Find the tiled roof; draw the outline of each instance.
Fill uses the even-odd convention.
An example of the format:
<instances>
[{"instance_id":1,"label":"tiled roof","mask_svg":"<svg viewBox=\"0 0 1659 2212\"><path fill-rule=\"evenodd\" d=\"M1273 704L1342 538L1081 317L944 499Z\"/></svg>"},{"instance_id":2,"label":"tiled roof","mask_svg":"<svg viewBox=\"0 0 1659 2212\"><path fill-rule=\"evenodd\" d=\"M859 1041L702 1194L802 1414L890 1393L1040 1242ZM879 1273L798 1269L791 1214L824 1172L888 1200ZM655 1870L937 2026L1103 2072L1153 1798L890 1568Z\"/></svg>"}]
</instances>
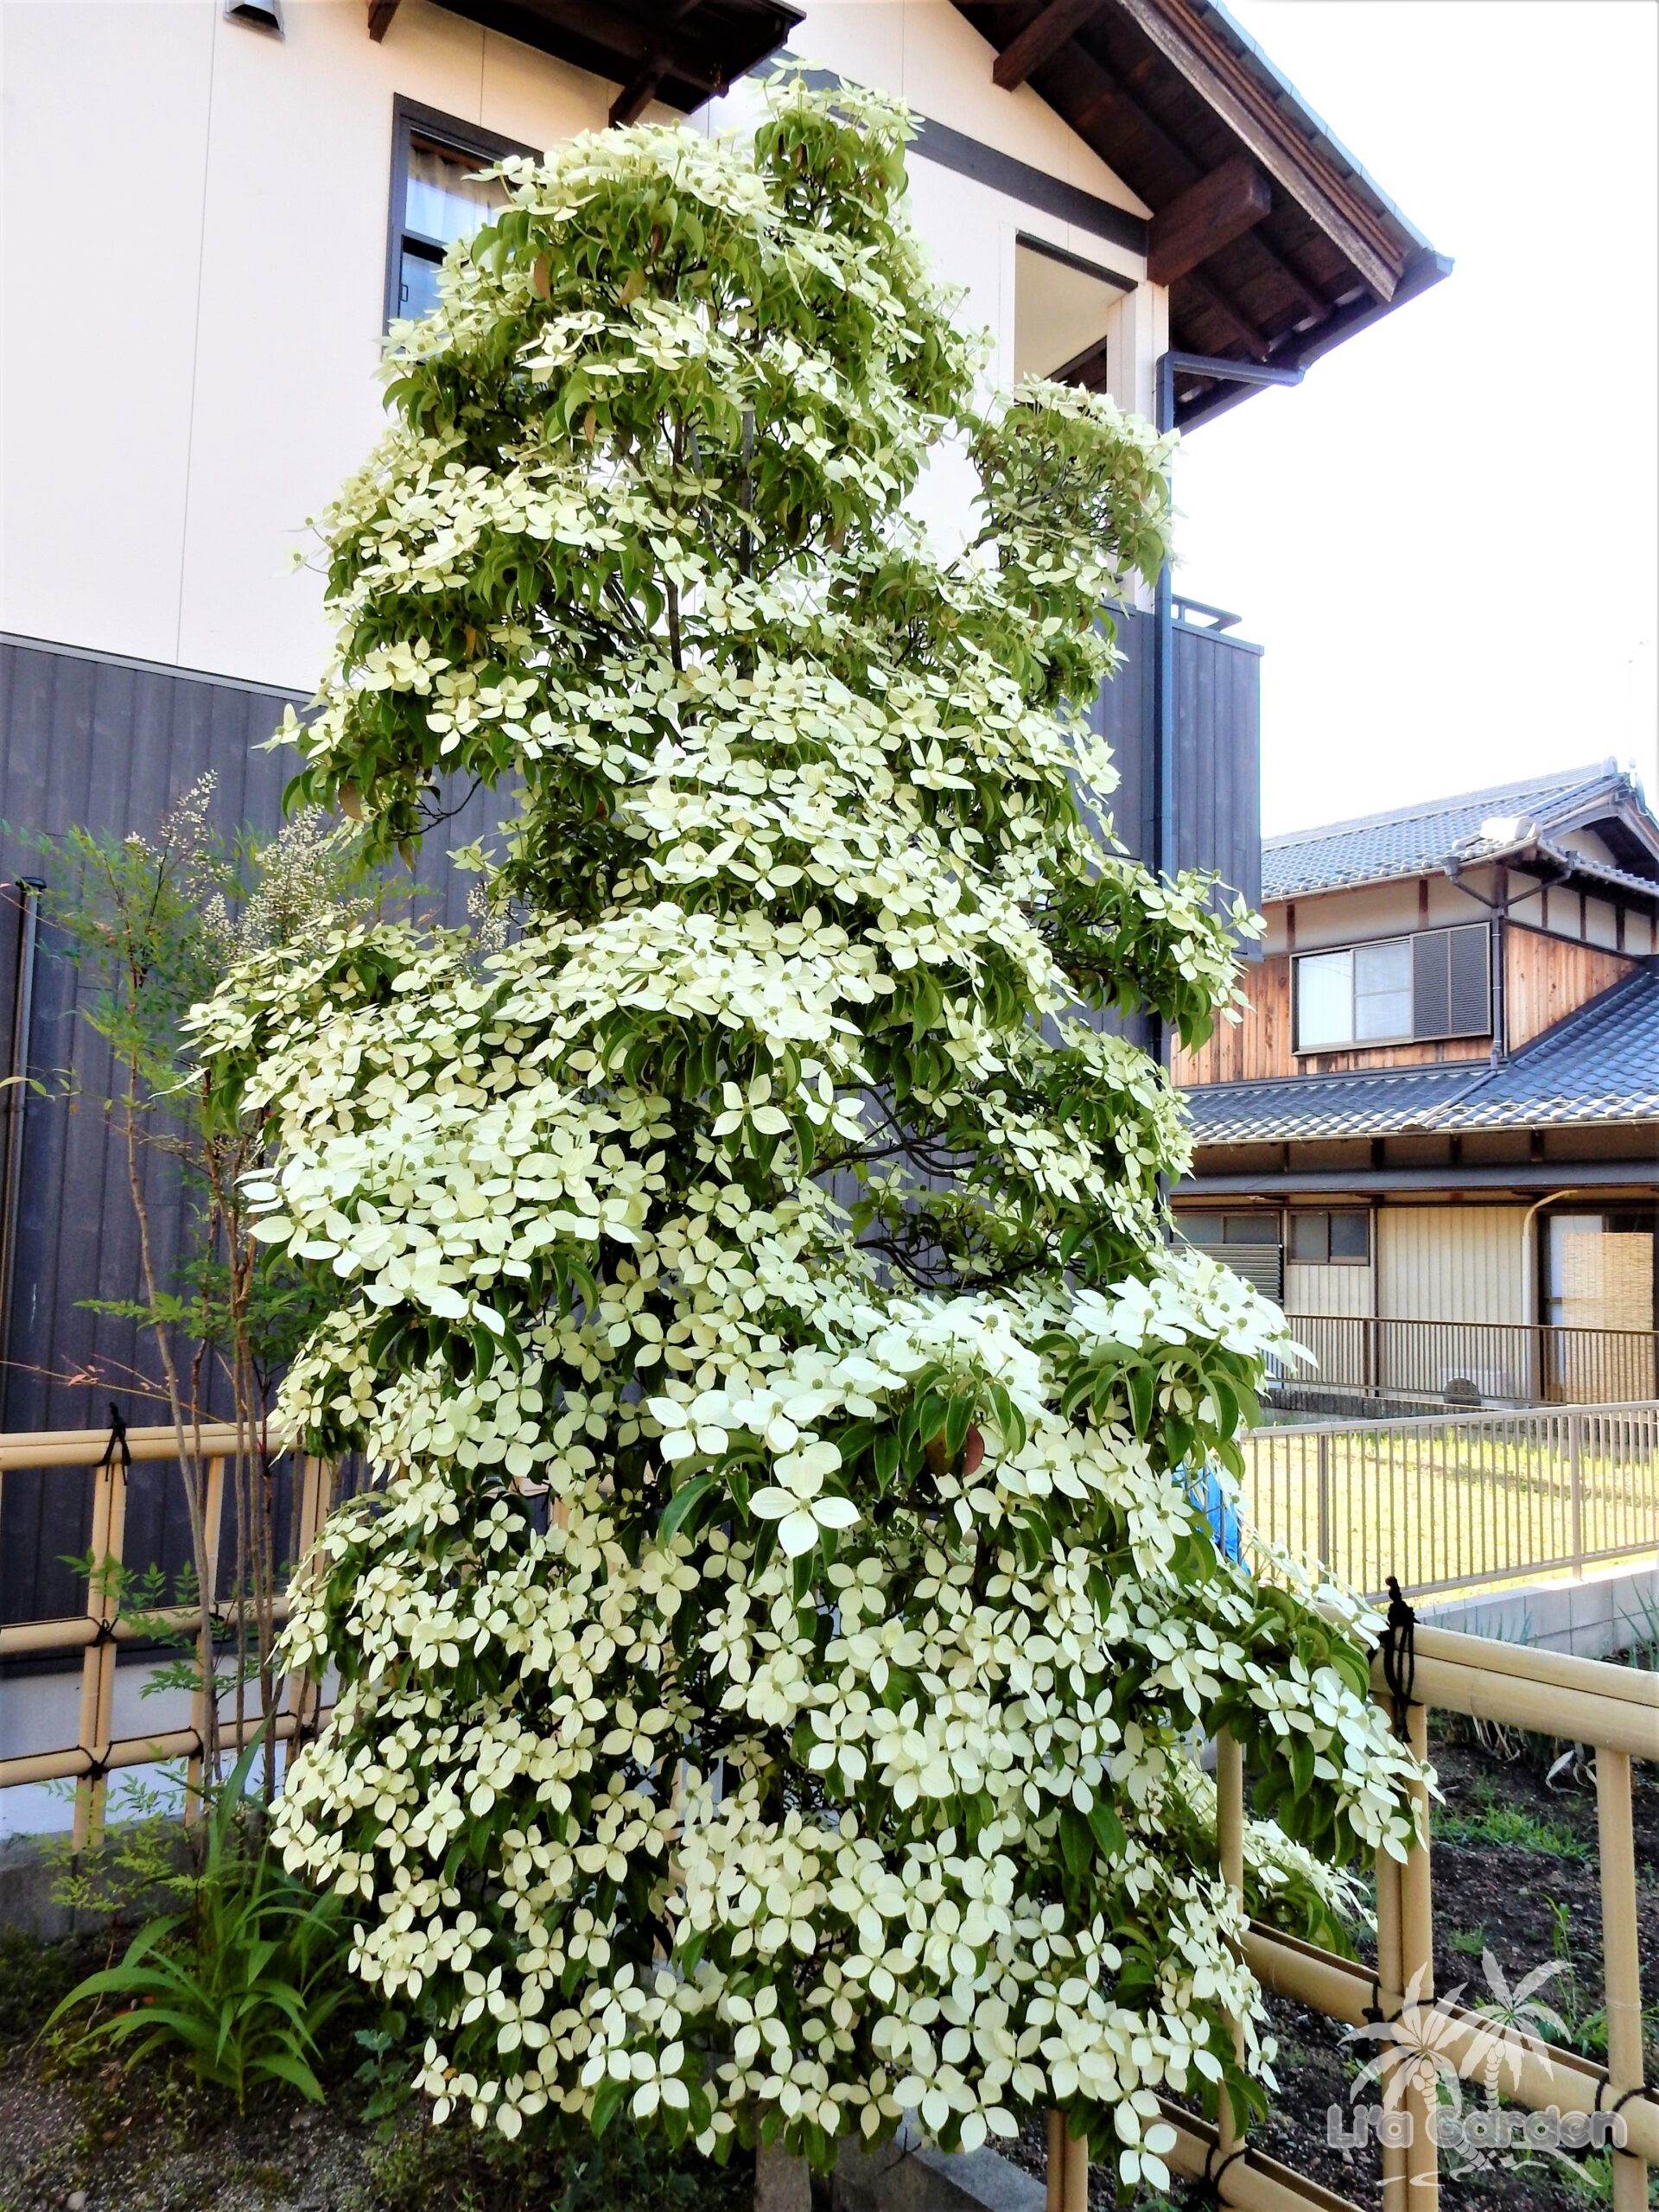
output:
<instances>
[{"instance_id":1,"label":"tiled roof","mask_svg":"<svg viewBox=\"0 0 1659 2212\"><path fill-rule=\"evenodd\" d=\"M1198 1087L1187 1094L1196 1141L1207 1145L1460 1131L1474 1129L1659 1120L1659 964L1647 963L1496 1068L1487 1062L1352 1074L1321 1075Z\"/></svg>"},{"instance_id":2,"label":"tiled roof","mask_svg":"<svg viewBox=\"0 0 1659 2212\"><path fill-rule=\"evenodd\" d=\"M1537 836L1583 819L1586 807L1604 797L1611 804L1631 788L1631 781L1610 758L1602 762L1349 821L1278 835L1262 841L1262 899L1270 901L1437 871L1452 858L1466 863L1517 849ZM1513 834L1484 835L1483 825L1499 823Z\"/></svg>"}]
</instances>

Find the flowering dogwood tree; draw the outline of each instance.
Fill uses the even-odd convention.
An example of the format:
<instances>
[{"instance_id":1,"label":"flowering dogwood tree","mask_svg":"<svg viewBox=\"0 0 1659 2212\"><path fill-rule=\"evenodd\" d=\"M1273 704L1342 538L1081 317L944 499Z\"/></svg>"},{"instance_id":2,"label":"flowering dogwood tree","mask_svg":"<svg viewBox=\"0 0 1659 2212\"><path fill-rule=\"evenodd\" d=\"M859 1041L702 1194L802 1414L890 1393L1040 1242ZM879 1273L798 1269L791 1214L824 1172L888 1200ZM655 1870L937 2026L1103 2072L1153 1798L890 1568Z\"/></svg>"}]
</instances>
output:
<instances>
[{"instance_id":1,"label":"flowering dogwood tree","mask_svg":"<svg viewBox=\"0 0 1659 2212\"><path fill-rule=\"evenodd\" d=\"M1165 555L1167 445L1102 397L1044 384L976 404L977 348L957 329L904 216L903 115L875 99L784 86L750 145L638 128L505 165L512 204L448 264L438 315L401 334L387 435L325 521L339 655L298 743L302 797L345 805L376 850L412 848L459 779L499 787L509 814L489 935L353 925L321 946L251 958L197 1021L224 1110L268 1117L279 1150L256 1192L261 1233L334 1286L335 1304L287 1382L288 1415L315 1449L362 1449L381 1479L334 1516L294 1601L291 1662L338 1669L339 1703L292 1769L277 1821L289 1865L360 1901L357 1970L431 2022L422 2081L437 2104L511 2133L551 2107L603 2127L618 2110L718 2157L761 2139L823 2162L913 2110L938 2143L973 2147L1052 2104L1117 2158L1124 2187L1163 2177L1158 2091L1250 2097L1269 2055L1190 1739L1226 1725L1248 1742L1257 1787L1247 1896L1330 1904L1341 1863L1408 1834L1407 1759L1370 1707L1360 1618L1287 1573L1270 1588L1218 1555L1181 1471L1226 1463L1279 1318L1230 1274L1163 1243L1160 1180L1187 1162L1181 1109L1153 1062L1089 1016L1149 1007L1192 1043L1235 1001L1230 932L1206 879L1154 880L1103 832L1112 770L1083 712L1115 658L1103 607ZM942 440L970 451L980 483L977 532L948 559L906 520L905 499Z\"/></svg>"}]
</instances>

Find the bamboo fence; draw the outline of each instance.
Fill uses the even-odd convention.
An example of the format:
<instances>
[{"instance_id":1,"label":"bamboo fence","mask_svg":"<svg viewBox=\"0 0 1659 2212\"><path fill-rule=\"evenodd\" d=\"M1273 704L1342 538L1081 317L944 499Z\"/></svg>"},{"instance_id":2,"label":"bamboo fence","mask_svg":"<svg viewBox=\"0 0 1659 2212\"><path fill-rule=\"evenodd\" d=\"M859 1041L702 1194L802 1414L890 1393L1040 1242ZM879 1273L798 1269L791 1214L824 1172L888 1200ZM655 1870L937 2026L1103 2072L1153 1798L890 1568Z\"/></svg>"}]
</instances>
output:
<instances>
[{"instance_id":1,"label":"bamboo fence","mask_svg":"<svg viewBox=\"0 0 1659 2212\"><path fill-rule=\"evenodd\" d=\"M1616 2112L1624 2143L1612 2152L1613 2212L1646 2212L1649 2165L1659 2164L1659 2103L1644 2082L1630 1763L1659 1758L1659 1676L1614 1665L1426 1628L1417 1630L1407 1723L1413 1747L1427 1754L1428 1710L1442 1709L1594 1747L1609 2055L1605 2065L1528 2036L1510 2035L1503 2047L1511 2101L1529 2111ZM1378 1857L1376 1971L1263 1928L1249 1931L1244 1955L1262 1986L1344 2024L1399 2020L1409 1993L1432 2003L1433 1946L1429 1805L1421 1797L1421 1840L1403 1862ZM104 1823L105 1777L119 1768L172 1758L200 1760L205 1717L200 1704L189 1726L152 1737L112 1737L115 1655L121 1642L149 1631L105 1601L104 1579L96 1577L83 1616L0 1626L0 1659L79 1651L82 1679L77 1745L0 1760L0 1789L56 1777L76 1781L75 1843L91 1841ZM1258 2152L1224 2113L1218 2126L1171 2102L1164 2109L1176 2136L1171 2166L1239 2212L1354 2212L1345 2200ZM7 1470L54 1468L92 1477L92 1556L118 1562L122 1554L125 1484L102 1431L0 1437L0 1504ZM1410 2140L1383 2145L1384 2212L1436 2212L1440 2159L1421 2086L1404 2089ZM1222 1876L1241 1890L1246 1798L1243 1750L1224 1737L1217 1745L1217 1845ZM1087 2212L1088 2144L1068 2136L1057 2113L1049 2127L1047 2212ZM1491 2047L1492 2024L1466 2007L1449 2006L1437 2027L1438 2048L1470 2066ZM302 1557L329 1509L334 1471L309 1458L301 1466ZM226 1463L238 1448L229 1426L202 1432L213 1545L219 1544ZM279 1739L302 1738L318 1719L315 1688L290 1676L274 1727ZM133 1460L173 1459L176 1442L171 1428L129 1431ZM1391 1700L1380 1654L1373 1686L1381 1702ZM174 1608L179 1626L196 1618L193 1608ZM227 1749L238 1738L234 1726L219 1731Z\"/></svg>"},{"instance_id":2,"label":"bamboo fence","mask_svg":"<svg viewBox=\"0 0 1659 2212\"><path fill-rule=\"evenodd\" d=\"M190 1788L200 1783L209 1686L197 1688L189 1726L142 1736L113 1736L118 1646L153 1637L157 1630L187 1629L199 1619L198 1607L177 1605L148 1610L136 1618L121 1611L118 1583L102 1572L90 1579L85 1613L66 1618L0 1624L0 1660L82 1653L77 1744L0 1759L0 1788L72 1778L76 1783L73 1838L77 1850L92 1841L105 1825L108 1774L121 1769L184 1758ZM0 1437L0 1537L3 1536L4 1478L9 1471L49 1470L90 1477L92 1489L89 1556L101 1566L118 1570L124 1563L126 1492L125 1469L111 1449L108 1430L11 1433ZM238 1451L238 1432L232 1424L203 1425L193 1440L204 1464L207 1553L218 1590L226 1464ZM331 1503L332 1468L308 1456L299 1467L301 1557L308 1550ZM315 1692L300 1676L289 1676L270 1732L277 1741L290 1741L315 1723ZM177 1461L177 1439L171 1425L127 1430L125 1446L131 1462ZM219 1720L216 1731L221 1749L235 1751L264 1725L263 1715L242 1722ZM228 1635L230 1617L216 1604L216 1618Z\"/></svg>"}]
</instances>

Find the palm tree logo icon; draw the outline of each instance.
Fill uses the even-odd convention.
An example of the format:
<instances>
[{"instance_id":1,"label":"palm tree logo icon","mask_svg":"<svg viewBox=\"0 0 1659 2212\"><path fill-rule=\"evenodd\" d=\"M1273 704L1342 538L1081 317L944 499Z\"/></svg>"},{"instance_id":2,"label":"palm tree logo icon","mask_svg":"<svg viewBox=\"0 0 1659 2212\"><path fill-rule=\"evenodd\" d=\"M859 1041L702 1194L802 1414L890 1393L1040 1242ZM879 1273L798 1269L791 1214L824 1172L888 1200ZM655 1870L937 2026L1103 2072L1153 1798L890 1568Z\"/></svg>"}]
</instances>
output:
<instances>
[{"instance_id":1,"label":"palm tree logo icon","mask_svg":"<svg viewBox=\"0 0 1659 2212\"><path fill-rule=\"evenodd\" d=\"M1465 2082L1479 2080L1488 2113L1497 2113L1505 2078L1512 2089L1519 2089L1524 2057L1551 2067L1550 2037L1567 2040L1567 2024L1540 1993L1566 1967L1557 1960L1534 1968L1512 1985L1490 1947L1480 1961L1488 1994L1465 2008L1463 1983L1434 2000L1426 1997L1427 1967L1414 1974L1398 2016L1348 2030L1348 2041L1380 2046L1360 2069L1349 2093L1352 2102L1375 2084L1385 2113L1400 2113L1413 2092L1442 2142L1452 2134L1464 2171L1477 2171L1499 2163L1506 2138L1502 2130L1445 2129L1447 2117L1461 2120Z\"/></svg>"}]
</instances>

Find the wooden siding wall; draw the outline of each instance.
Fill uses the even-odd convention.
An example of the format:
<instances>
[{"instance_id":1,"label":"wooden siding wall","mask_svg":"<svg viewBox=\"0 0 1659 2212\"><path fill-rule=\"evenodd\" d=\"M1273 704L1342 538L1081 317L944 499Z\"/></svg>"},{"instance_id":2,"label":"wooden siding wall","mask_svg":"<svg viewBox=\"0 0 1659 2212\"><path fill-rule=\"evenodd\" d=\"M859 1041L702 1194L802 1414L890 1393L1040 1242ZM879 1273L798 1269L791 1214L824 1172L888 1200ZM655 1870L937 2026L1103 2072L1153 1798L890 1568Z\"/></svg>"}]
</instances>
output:
<instances>
[{"instance_id":1,"label":"wooden siding wall","mask_svg":"<svg viewBox=\"0 0 1659 2212\"><path fill-rule=\"evenodd\" d=\"M1439 1205L1382 1207L1377 1214L1378 1290L1377 1312L1387 1318L1443 1321L1522 1323L1527 1319L1522 1247L1524 1206Z\"/></svg>"},{"instance_id":2,"label":"wooden siding wall","mask_svg":"<svg viewBox=\"0 0 1659 2212\"><path fill-rule=\"evenodd\" d=\"M1179 868L1211 870L1256 906L1261 893L1259 650L1221 633L1176 623L1174 633L1177 859ZM1152 853L1154 792L1150 752L1155 629L1151 615L1131 612L1117 616L1117 643L1126 659L1115 677L1103 687L1091 715L1092 727L1110 744L1121 781L1110 801L1116 836L1131 854L1146 861Z\"/></svg>"},{"instance_id":3,"label":"wooden siding wall","mask_svg":"<svg viewBox=\"0 0 1659 2212\"><path fill-rule=\"evenodd\" d=\"M1173 1079L1185 1087L1392 1066L1423 1066L1486 1058L1491 1040L1478 1037L1341 1050L1299 1056L1294 1050L1291 955L1269 956L1246 976L1249 1009L1237 1025L1223 1024L1196 1055L1176 1050Z\"/></svg>"},{"instance_id":4,"label":"wooden siding wall","mask_svg":"<svg viewBox=\"0 0 1659 2212\"><path fill-rule=\"evenodd\" d=\"M1254 906L1259 902L1261 880L1259 654L1256 648L1217 633L1176 624L1174 637L1177 775L1177 854L1179 866L1213 872ZM1151 742L1155 627L1151 615L1129 611L1117 616L1117 643L1125 660L1115 677L1102 688L1090 714L1091 727L1109 743L1120 779L1109 803L1117 840L1136 858L1150 861L1154 832ZM1144 1017L1106 1015L1096 1025L1147 1045L1150 1027Z\"/></svg>"},{"instance_id":5,"label":"wooden siding wall","mask_svg":"<svg viewBox=\"0 0 1659 2212\"><path fill-rule=\"evenodd\" d=\"M7 1369L0 1379L0 1426L13 1431L102 1426L112 1397L130 1421L157 1419L153 1347L132 1322L86 1311L82 1300L132 1300L143 1295L137 1236L124 1148L101 1108L117 1089L107 1052L82 1016L88 990L60 938L47 923L39 931L28 1056L33 1090L25 1108ZM211 809L220 827L276 830L292 757L257 750L279 721L286 696L266 689L0 639L0 885L51 871L16 831L155 831L170 805L211 768L218 779ZM79 1609L86 1597L60 1557L85 1551L86 1485L16 1472L5 1476L0 1519L0 1618L37 1618ZM154 1468L136 1479L129 1507L127 1557L180 1564L188 1552L176 1481ZM141 1165L155 1227L158 1273L170 1283L183 1227L183 1197L168 1160L153 1153ZM18 921L16 893L0 892L0 1053L10 1049ZM421 880L442 893L446 919L461 919L469 881L441 867L441 848L423 861ZM480 801L471 801L443 834L459 844L489 826ZM0 1135L17 1098L14 1090L0 1095Z\"/></svg>"},{"instance_id":6,"label":"wooden siding wall","mask_svg":"<svg viewBox=\"0 0 1659 2212\"><path fill-rule=\"evenodd\" d=\"M1505 931L1505 987L1508 1039L1511 1052L1567 1015L1617 982L1636 964L1630 958L1586 944L1572 941L1510 923Z\"/></svg>"},{"instance_id":7,"label":"wooden siding wall","mask_svg":"<svg viewBox=\"0 0 1659 2212\"><path fill-rule=\"evenodd\" d=\"M1190 1086L1373 1068L1421 1066L1483 1059L1491 1052L1490 1039L1478 1037L1298 1055L1294 1051L1290 954L1277 954L1265 959L1246 976L1250 1008L1237 1027L1223 1025L1199 1053L1175 1052L1174 1081ZM1627 957L1510 924L1504 933L1505 1001L1509 1049L1513 1052L1618 981L1635 963Z\"/></svg>"},{"instance_id":8,"label":"wooden siding wall","mask_svg":"<svg viewBox=\"0 0 1659 2212\"><path fill-rule=\"evenodd\" d=\"M1375 1313L1373 1268L1369 1265L1314 1265L1288 1262L1286 1266L1284 1308L1287 1313L1311 1315L1370 1317Z\"/></svg>"}]
</instances>

